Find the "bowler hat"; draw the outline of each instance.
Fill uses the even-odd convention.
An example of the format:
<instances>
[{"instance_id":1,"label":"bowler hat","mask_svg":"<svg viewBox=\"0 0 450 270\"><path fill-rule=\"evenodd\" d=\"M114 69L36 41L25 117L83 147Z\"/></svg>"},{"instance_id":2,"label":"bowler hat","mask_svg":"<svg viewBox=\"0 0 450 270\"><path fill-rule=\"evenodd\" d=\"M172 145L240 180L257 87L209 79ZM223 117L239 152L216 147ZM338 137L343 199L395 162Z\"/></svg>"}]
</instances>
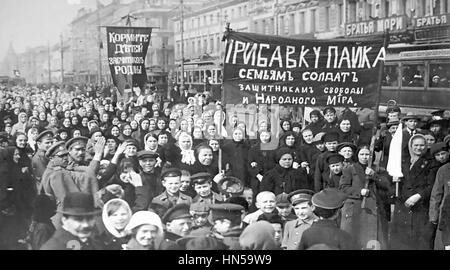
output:
<instances>
[{"instance_id":1,"label":"bowler hat","mask_svg":"<svg viewBox=\"0 0 450 270\"><path fill-rule=\"evenodd\" d=\"M287 198L293 206L297 205L299 203L307 201L311 201L312 196L314 195L314 191L306 189L300 189L289 193Z\"/></svg>"},{"instance_id":2,"label":"bowler hat","mask_svg":"<svg viewBox=\"0 0 450 270\"><path fill-rule=\"evenodd\" d=\"M218 182L218 188L220 192L221 193L227 195L241 195L244 189L244 185L241 180L235 177L229 176L225 177Z\"/></svg>"},{"instance_id":3,"label":"bowler hat","mask_svg":"<svg viewBox=\"0 0 450 270\"><path fill-rule=\"evenodd\" d=\"M64 198L62 206L62 209L58 211L64 215L77 216L87 216L99 214L101 211L100 209L96 209L94 205L94 200L93 195L87 193L79 192L73 192L67 194Z\"/></svg>"},{"instance_id":4,"label":"bowler hat","mask_svg":"<svg viewBox=\"0 0 450 270\"><path fill-rule=\"evenodd\" d=\"M191 215L189 211L189 205L185 204L177 204L168 210L164 215L162 219L162 220L164 224L168 222L170 222L177 219L191 218Z\"/></svg>"},{"instance_id":5,"label":"bowler hat","mask_svg":"<svg viewBox=\"0 0 450 270\"><path fill-rule=\"evenodd\" d=\"M344 203L346 198L345 194L339 191L338 189L334 188L326 188L312 196L311 200L313 205L316 207L324 209L337 209L342 207Z\"/></svg>"},{"instance_id":6,"label":"bowler hat","mask_svg":"<svg viewBox=\"0 0 450 270\"><path fill-rule=\"evenodd\" d=\"M159 157L158 153L152 151L142 150L137 153L137 158L140 160L146 158L151 158L155 159Z\"/></svg>"},{"instance_id":7,"label":"bowler hat","mask_svg":"<svg viewBox=\"0 0 450 270\"><path fill-rule=\"evenodd\" d=\"M65 145L68 150L74 145L86 145L89 139L86 137L81 136L79 137L73 138L66 142Z\"/></svg>"},{"instance_id":8,"label":"bowler hat","mask_svg":"<svg viewBox=\"0 0 450 270\"><path fill-rule=\"evenodd\" d=\"M39 141L45 139L50 139L52 140L54 135L52 131L50 130L46 130L37 135L36 139L34 140L38 142Z\"/></svg>"},{"instance_id":9,"label":"bowler hat","mask_svg":"<svg viewBox=\"0 0 450 270\"><path fill-rule=\"evenodd\" d=\"M420 120L420 116L417 115L412 112L408 112L402 119L402 121L407 121L411 119L415 119L419 121Z\"/></svg>"},{"instance_id":10,"label":"bowler hat","mask_svg":"<svg viewBox=\"0 0 450 270\"><path fill-rule=\"evenodd\" d=\"M58 154L59 155L63 155L68 153L68 152L64 145L65 143L62 141L54 143L46 152L45 155L48 158L50 158Z\"/></svg>"}]
</instances>

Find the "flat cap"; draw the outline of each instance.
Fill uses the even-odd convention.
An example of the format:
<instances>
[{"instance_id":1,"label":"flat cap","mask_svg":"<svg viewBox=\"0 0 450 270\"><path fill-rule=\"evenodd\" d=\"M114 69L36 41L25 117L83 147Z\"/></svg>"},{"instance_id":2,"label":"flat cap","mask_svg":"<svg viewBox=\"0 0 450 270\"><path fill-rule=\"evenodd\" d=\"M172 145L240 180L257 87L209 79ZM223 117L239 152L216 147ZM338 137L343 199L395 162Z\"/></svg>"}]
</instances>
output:
<instances>
[{"instance_id":1,"label":"flat cap","mask_svg":"<svg viewBox=\"0 0 450 270\"><path fill-rule=\"evenodd\" d=\"M356 153L357 149L357 146L355 144L348 142L342 142L337 145L337 152L338 152L345 147L350 147L352 149L353 153Z\"/></svg>"},{"instance_id":2,"label":"flat cap","mask_svg":"<svg viewBox=\"0 0 450 270\"><path fill-rule=\"evenodd\" d=\"M179 219L191 218L191 215L189 211L190 210L190 206L186 204L178 204L169 209L167 211L162 218L163 223L165 223L170 222L174 220Z\"/></svg>"},{"instance_id":3,"label":"flat cap","mask_svg":"<svg viewBox=\"0 0 450 270\"><path fill-rule=\"evenodd\" d=\"M204 183L212 180L212 175L206 172L202 172L198 173L191 175L191 180L193 184L202 184Z\"/></svg>"},{"instance_id":4,"label":"flat cap","mask_svg":"<svg viewBox=\"0 0 450 270\"><path fill-rule=\"evenodd\" d=\"M240 205L232 203L222 203L220 204L214 204L210 205L211 213L210 218L210 222L211 220L213 224L215 220L226 219L227 219L233 222L240 218L243 210L244 210L244 207Z\"/></svg>"},{"instance_id":5,"label":"flat cap","mask_svg":"<svg viewBox=\"0 0 450 270\"><path fill-rule=\"evenodd\" d=\"M126 143L128 146L133 145L137 148L139 148L139 143L134 139L128 139L123 142Z\"/></svg>"},{"instance_id":6,"label":"flat cap","mask_svg":"<svg viewBox=\"0 0 450 270\"><path fill-rule=\"evenodd\" d=\"M444 142L440 142L438 143L432 144L430 148L430 152L433 156L434 155L442 151L448 151L448 145Z\"/></svg>"},{"instance_id":7,"label":"flat cap","mask_svg":"<svg viewBox=\"0 0 450 270\"><path fill-rule=\"evenodd\" d=\"M68 141L67 141L65 145L68 150L73 146L81 145L85 146L87 143L89 139L86 137L81 136L79 137L73 138Z\"/></svg>"},{"instance_id":8,"label":"flat cap","mask_svg":"<svg viewBox=\"0 0 450 270\"><path fill-rule=\"evenodd\" d=\"M173 167L169 168L168 168L162 171L161 175L161 179L164 179L166 177L181 177L182 174L180 169Z\"/></svg>"},{"instance_id":9,"label":"flat cap","mask_svg":"<svg viewBox=\"0 0 450 270\"><path fill-rule=\"evenodd\" d=\"M137 158L140 160L146 158L151 158L155 159L159 157L159 154L156 152L144 150L137 152Z\"/></svg>"},{"instance_id":10,"label":"flat cap","mask_svg":"<svg viewBox=\"0 0 450 270\"><path fill-rule=\"evenodd\" d=\"M40 141L46 139L50 139L52 140L54 136L53 132L50 130L46 130L37 135L36 139L34 140L36 141Z\"/></svg>"},{"instance_id":11,"label":"flat cap","mask_svg":"<svg viewBox=\"0 0 450 270\"><path fill-rule=\"evenodd\" d=\"M292 192L288 194L288 199L293 206L294 206L299 203L307 201L311 201L313 194L314 196L314 191L306 189L301 189Z\"/></svg>"},{"instance_id":12,"label":"flat cap","mask_svg":"<svg viewBox=\"0 0 450 270\"><path fill-rule=\"evenodd\" d=\"M50 158L56 155L63 155L68 153L68 152L65 146L65 142L63 141L62 141L54 143L46 152L45 155L48 158Z\"/></svg>"},{"instance_id":13,"label":"flat cap","mask_svg":"<svg viewBox=\"0 0 450 270\"><path fill-rule=\"evenodd\" d=\"M276 206L281 207L286 207L291 205L291 204L288 198L288 194L287 194L283 192L283 193L277 195L276 198Z\"/></svg>"},{"instance_id":14,"label":"flat cap","mask_svg":"<svg viewBox=\"0 0 450 270\"><path fill-rule=\"evenodd\" d=\"M345 161L344 160L344 157L342 155L335 153L333 154L332 154L326 158L327 165L328 164L335 164L341 162Z\"/></svg>"},{"instance_id":15,"label":"flat cap","mask_svg":"<svg viewBox=\"0 0 450 270\"><path fill-rule=\"evenodd\" d=\"M320 208L325 209L337 209L342 207L346 199L346 198L345 194L339 191L338 189L334 188L327 188L313 195L311 200L313 205Z\"/></svg>"},{"instance_id":16,"label":"flat cap","mask_svg":"<svg viewBox=\"0 0 450 270\"><path fill-rule=\"evenodd\" d=\"M205 203L202 203L198 202L196 203L192 203L190 206L190 210L191 214L196 213L209 213L210 209L209 205Z\"/></svg>"}]
</instances>

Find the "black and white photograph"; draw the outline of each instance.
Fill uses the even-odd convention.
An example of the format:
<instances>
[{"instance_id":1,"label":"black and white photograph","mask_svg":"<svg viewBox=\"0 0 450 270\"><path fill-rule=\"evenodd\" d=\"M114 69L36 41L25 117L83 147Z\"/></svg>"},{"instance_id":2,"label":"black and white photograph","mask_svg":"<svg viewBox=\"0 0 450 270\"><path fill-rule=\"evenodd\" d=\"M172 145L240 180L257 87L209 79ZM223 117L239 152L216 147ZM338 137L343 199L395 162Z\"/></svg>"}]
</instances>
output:
<instances>
[{"instance_id":1,"label":"black and white photograph","mask_svg":"<svg viewBox=\"0 0 450 270\"><path fill-rule=\"evenodd\" d=\"M222 265L275 265L284 259L275 256L298 256L287 250L363 251L368 250L450 250L450 0L1 0L0 17L0 250L24 251L45 250L151 250L172 251L171 263L178 266L215 267Z\"/></svg>"}]
</instances>

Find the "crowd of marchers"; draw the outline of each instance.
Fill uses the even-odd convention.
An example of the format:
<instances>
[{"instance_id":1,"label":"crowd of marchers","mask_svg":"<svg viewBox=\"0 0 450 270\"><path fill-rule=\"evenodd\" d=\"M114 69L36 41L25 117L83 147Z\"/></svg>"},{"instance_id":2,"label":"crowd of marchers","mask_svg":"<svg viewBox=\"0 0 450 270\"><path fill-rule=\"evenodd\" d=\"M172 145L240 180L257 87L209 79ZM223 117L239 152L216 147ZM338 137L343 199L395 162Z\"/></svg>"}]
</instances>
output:
<instances>
[{"instance_id":1,"label":"crowd of marchers","mask_svg":"<svg viewBox=\"0 0 450 270\"><path fill-rule=\"evenodd\" d=\"M417 115L395 106L388 106L385 116L375 116L373 108L363 108L356 110L329 107L313 109L308 115L309 121L300 121L290 113L282 115L275 124L267 118L259 118L253 131L237 116L229 115L220 101L213 99L209 92L195 93L173 91L171 100L162 99L151 87L133 93L125 99L109 88L69 91L53 86L2 86L0 93L0 249L58 250L65 249L100 250L295 250L315 249L344 250L353 249L412 250L450 249L450 201L449 122L443 110L433 112L429 115ZM397 156L403 177L391 177L386 169L390 157ZM390 153L392 138L401 125L401 153Z\"/></svg>"}]
</instances>

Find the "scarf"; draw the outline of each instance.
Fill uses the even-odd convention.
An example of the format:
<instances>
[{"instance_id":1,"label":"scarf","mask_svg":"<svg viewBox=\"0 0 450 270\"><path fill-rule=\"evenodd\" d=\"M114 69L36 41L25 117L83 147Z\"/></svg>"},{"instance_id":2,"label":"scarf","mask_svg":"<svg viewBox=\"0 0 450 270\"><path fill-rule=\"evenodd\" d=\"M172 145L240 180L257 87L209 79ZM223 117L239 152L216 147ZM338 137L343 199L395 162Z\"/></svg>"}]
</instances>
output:
<instances>
[{"instance_id":1,"label":"scarf","mask_svg":"<svg viewBox=\"0 0 450 270\"><path fill-rule=\"evenodd\" d=\"M181 150L181 153L182 157L181 162L189 165L193 165L195 163L195 159L194 150L190 150L190 149L188 150Z\"/></svg>"},{"instance_id":2,"label":"scarf","mask_svg":"<svg viewBox=\"0 0 450 270\"><path fill-rule=\"evenodd\" d=\"M425 148L427 148L426 139L422 134L416 134L412 136L411 137L408 144L408 148L410 155L410 169L414 166L415 162L417 162L420 158L423 155L416 155L412 150L412 142L417 138L421 138L424 140L425 144Z\"/></svg>"}]
</instances>

